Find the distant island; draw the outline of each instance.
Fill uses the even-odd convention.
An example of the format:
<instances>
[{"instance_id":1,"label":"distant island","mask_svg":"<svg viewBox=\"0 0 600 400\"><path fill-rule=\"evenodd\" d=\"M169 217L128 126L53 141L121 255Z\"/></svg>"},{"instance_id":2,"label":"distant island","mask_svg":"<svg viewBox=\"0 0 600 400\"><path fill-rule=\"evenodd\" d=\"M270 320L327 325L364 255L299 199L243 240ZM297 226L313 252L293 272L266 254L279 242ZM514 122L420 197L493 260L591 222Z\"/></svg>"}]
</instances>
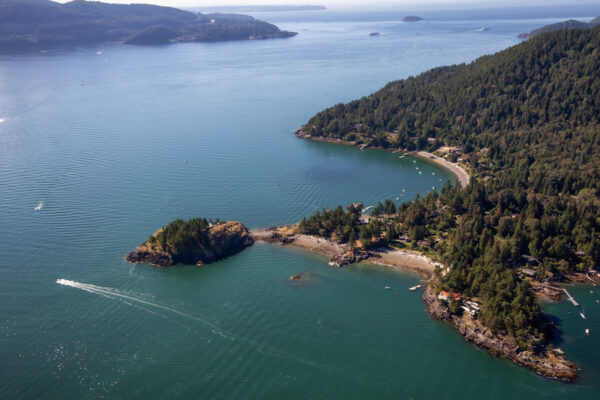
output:
<instances>
[{"instance_id":1,"label":"distant island","mask_svg":"<svg viewBox=\"0 0 600 400\"><path fill-rule=\"evenodd\" d=\"M253 240L247 228L241 222L211 222L203 218L197 218L185 221L180 219L173 221L153 234L141 245L127 256L126 260L133 263L144 262L157 266L166 267L180 264L193 265L204 265L234 255L253 244Z\"/></svg>"},{"instance_id":2,"label":"distant island","mask_svg":"<svg viewBox=\"0 0 600 400\"><path fill-rule=\"evenodd\" d=\"M599 25L600 25L600 17L597 17L588 23L576 20L573 19L557 23L547 25L532 31L528 33L522 33L518 35L519 38L528 39L536 36L542 33L550 32L562 29L591 29Z\"/></svg>"},{"instance_id":3,"label":"distant island","mask_svg":"<svg viewBox=\"0 0 600 400\"><path fill-rule=\"evenodd\" d=\"M405 22L417 22L423 20L423 18L416 16L405 16L402 21Z\"/></svg>"},{"instance_id":4,"label":"distant island","mask_svg":"<svg viewBox=\"0 0 600 400\"><path fill-rule=\"evenodd\" d=\"M195 8L196 11L205 12L230 12L234 13L241 12L283 12L306 11L320 11L327 10L327 7L320 5L249 5L245 6L210 6Z\"/></svg>"},{"instance_id":5,"label":"distant island","mask_svg":"<svg viewBox=\"0 0 600 400\"><path fill-rule=\"evenodd\" d=\"M200 14L169 7L165 7L143 4L133 4L127 5L77 0L62 4L48 0L0 0L0 52L20 52L89 46L110 42L119 42L138 45L155 45L182 42L208 42L232 40L287 38L297 34L293 32L283 31L276 26L249 16L237 14Z\"/></svg>"}]
</instances>

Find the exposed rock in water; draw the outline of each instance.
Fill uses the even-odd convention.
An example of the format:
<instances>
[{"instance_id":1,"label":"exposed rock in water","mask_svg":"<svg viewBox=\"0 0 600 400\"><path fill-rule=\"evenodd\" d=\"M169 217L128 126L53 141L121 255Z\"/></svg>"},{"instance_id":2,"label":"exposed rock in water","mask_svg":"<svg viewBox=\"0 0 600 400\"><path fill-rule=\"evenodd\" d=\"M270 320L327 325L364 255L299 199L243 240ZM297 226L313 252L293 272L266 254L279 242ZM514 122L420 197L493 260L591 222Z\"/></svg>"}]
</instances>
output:
<instances>
[{"instance_id":1,"label":"exposed rock in water","mask_svg":"<svg viewBox=\"0 0 600 400\"><path fill-rule=\"evenodd\" d=\"M514 338L498 334L493 332L479 321L472 318L466 313L462 317L451 313L445 303L438 299L431 284L423 293L423 299L429 312L434 318L450 320L465 339L486 350L496 357L506 358L543 376L565 382L573 382L577 380L579 368L573 363L568 360L558 351L553 352L543 346L536 352L520 349Z\"/></svg>"},{"instance_id":2,"label":"exposed rock in water","mask_svg":"<svg viewBox=\"0 0 600 400\"><path fill-rule=\"evenodd\" d=\"M184 236L177 238L183 243L173 247L167 242L160 242L159 237L164 230L169 228L170 223L166 228L162 228L154 234L134 251L127 256L126 260L133 263L144 262L157 266L170 266L179 264L194 265L207 264L233 255L253 244L253 240L245 226L239 222L226 222L202 226L194 231L182 230ZM180 225L186 223L182 221Z\"/></svg>"},{"instance_id":3,"label":"exposed rock in water","mask_svg":"<svg viewBox=\"0 0 600 400\"><path fill-rule=\"evenodd\" d=\"M302 278L302 274L301 273L299 274L293 275L288 278L288 281L296 281L301 279Z\"/></svg>"}]
</instances>

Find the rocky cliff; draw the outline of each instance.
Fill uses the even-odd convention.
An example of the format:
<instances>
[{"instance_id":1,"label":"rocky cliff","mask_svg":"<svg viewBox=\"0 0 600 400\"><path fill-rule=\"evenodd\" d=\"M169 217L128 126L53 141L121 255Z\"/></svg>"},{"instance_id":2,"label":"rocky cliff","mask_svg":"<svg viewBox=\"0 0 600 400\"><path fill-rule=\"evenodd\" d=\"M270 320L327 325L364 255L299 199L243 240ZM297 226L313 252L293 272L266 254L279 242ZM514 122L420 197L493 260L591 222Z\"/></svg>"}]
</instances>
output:
<instances>
[{"instance_id":1,"label":"rocky cliff","mask_svg":"<svg viewBox=\"0 0 600 400\"><path fill-rule=\"evenodd\" d=\"M552 350L542 345L535 351L521 349L512 337L498 334L493 332L479 321L466 314L459 316L451 313L445 303L438 299L432 285L428 285L424 293L423 298L429 313L436 319L450 320L465 339L486 350L494 356L508 359L541 375L564 382L573 382L577 380L579 368L563 356L561 350Z\"/></svg>"}]
</instances>

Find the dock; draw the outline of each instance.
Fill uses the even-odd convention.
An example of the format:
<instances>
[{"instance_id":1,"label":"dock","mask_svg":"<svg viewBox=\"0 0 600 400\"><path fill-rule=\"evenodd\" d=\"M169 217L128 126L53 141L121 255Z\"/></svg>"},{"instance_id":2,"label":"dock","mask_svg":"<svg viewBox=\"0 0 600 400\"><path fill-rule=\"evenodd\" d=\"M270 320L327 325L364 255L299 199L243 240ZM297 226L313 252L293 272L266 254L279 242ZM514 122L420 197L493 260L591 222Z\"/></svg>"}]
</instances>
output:
<instances>
[{"instance_id":1,"label":"dock","mask_svg":"<svg viewBox=\"0 0 600 400\"><path fill-rule=\"evenodd\" d=\"M580 306L579 305L577 302L570 294L567 290L568 289L563 288L563 290L567 297L568 301L569 301L576 307Z\"/></svg>"},{"instance_id":2,"label":"dock","mask_svg":"<svg viewBox=\"0 0 600 400\"><path fill-rule=\"evenodd\" d=\"M561 288L553 285L547 284L546 287L553 290L560 292L564 292L566 296L568 301L572 303L575 307L579 307L579 304L574 298L567 290L566 288ZM545 284L543 284L539 287L543 288Z\"/></svg>"}]
</instances>

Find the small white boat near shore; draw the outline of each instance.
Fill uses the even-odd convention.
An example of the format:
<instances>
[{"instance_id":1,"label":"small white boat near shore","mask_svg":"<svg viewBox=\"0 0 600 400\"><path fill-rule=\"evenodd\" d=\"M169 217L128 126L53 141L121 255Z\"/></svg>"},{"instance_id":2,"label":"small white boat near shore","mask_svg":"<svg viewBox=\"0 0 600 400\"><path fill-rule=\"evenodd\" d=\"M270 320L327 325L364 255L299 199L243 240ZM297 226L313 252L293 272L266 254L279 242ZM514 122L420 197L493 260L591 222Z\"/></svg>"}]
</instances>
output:
<instances>
[{"instance_id":1,"label":"small white boat near shore","mask_svg":"<svg viewBox=\"0 0 600 400\"><path fill-rule=\"evenodd\" d=\"M410 287L409 290L412 291L416 291L416 290L421 288L423 286L421 285L415 285L417 286Z\"/></svg>"}]
</instances>

